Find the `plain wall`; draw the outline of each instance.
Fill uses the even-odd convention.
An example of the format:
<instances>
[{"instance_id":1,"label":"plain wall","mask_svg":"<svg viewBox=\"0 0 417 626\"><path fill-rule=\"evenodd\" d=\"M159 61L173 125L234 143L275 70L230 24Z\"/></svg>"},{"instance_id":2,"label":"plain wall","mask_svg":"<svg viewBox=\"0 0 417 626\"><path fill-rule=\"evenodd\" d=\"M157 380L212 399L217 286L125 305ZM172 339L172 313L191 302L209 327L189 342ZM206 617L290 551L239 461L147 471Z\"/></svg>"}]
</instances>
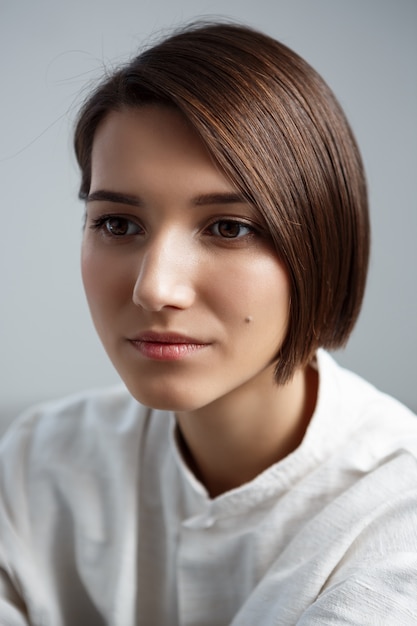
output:
<instances>
[{"instance_id":1,"label":"plain wall","mask_svg":"<svg viewBox=\"0 0 417 626\"><path fill-rule=\"evenodd\" d=\"M91 386L103 386L119 380L96 338L84 299L79 270L79 255L83 206L77 199L78 174L72 153L71 132L75 112L84 95L104 69L128 58L147 42L176 25L200 16L231 17L265 31L298 51L325 77L346 110L363 154L368 177L373 228L373 249L367 293L361 318L346 350L337 354L338 360L417 410L417 186L417 2L410 0L241 0L224 1L184 0L121 0L109 2L101 0L0 0L0 64L1 70L0 165L1 198L0 421L4 423L29 404Z\"/></svg>"}]
</instances>

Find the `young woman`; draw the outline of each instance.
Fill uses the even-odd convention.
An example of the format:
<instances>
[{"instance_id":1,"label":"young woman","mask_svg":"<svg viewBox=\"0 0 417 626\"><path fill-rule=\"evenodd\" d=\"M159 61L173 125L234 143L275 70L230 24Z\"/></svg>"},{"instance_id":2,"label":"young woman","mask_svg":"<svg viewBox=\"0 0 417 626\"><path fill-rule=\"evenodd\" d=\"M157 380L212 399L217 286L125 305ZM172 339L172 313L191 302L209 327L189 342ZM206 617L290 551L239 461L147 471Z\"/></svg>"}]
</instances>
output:
<instances>
[{"instance_id":1,"label":"young woman","mask_svg":"<svg viewBox=\"0 0 417 626\"><path fill-rule=\"evenodd\" d=\"M417 624L417 421L406 408L338 366L324 350L345 344L360 310L366 278L369 238L366 186L360 156L347 121L329 88L311 67L282 44L249 29L234 25L204 24L175 33L105 79L83 105L75 131L75 148L82 175L80 195L86 202L81 271L96 330L126 387L85 393L33 409L16 422L2 442L0 521L0 623L10 626L141 625L198 626Z\"/></svg>"}]
</instances>

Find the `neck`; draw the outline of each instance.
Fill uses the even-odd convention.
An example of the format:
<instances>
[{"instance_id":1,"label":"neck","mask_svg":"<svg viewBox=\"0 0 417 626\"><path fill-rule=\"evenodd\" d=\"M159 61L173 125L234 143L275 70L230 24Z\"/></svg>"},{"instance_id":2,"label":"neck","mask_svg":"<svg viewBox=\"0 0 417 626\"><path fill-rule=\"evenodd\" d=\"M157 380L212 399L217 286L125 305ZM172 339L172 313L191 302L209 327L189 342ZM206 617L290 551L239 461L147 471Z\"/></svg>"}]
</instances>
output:
<instances>
[{"instance_id":1,"label":"neck","mask_svg":"<svg viewBox=\"0 0 417 626\"><path fill-rule=\"evenodd\" d=\"M284 458L300 445L315 407L318 382L317 372L311 368L298 369L290 382L282 386L276 385L273 380L272 369L265 370L255 384L237 390L207 407L195 411L178 413L179 440L185 460L198 479L205 485L212 498L250 481L267 468Z\"/></svg>"}]
</instances>

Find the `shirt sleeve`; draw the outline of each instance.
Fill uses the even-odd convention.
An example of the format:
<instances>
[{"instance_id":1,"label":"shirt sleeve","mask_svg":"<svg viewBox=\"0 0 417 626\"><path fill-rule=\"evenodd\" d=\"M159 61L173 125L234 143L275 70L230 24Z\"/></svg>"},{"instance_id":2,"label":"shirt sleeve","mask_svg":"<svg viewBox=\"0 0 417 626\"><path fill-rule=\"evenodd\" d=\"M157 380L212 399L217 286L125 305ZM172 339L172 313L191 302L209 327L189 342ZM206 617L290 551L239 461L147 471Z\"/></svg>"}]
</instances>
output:
<instances>
[{"instance_id":1,"label":"shirt sleeve","mask_svg":"<svg viewBox=\"0 0 417 626\"><path fill-rule=\"evenodd\" d=\"M376 562L365 563L343 581L335 583L326 589L319 597L304 613L296 626L361 626L365 623L371 626L415 626L417 622L417 553L404 552L389 556Z\"/></svg>"},{"instance_id":2,"label":"shirt sleeve","mask_svg":"<svg viewBox=\"0 0 417 626\"><path fill-rule=\"evenodd\" d=\"M394 504L388 505L383 515L377 516L352 545L332 574L322 591L297 622L297 626L362 626L366 623L372 626L415 626L417 622L417 491L401 494Z\"/></svg>"}]
</instances>

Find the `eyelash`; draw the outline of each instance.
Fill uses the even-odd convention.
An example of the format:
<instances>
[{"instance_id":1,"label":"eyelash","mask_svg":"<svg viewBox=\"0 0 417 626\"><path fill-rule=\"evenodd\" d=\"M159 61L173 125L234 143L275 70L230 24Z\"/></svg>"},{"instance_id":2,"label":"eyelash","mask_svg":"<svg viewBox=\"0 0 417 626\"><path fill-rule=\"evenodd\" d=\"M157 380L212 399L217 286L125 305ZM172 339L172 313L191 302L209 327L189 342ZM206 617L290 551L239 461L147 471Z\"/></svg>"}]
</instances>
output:
<instances>
[{"instance_id":1,"label":"eyelash","mask_svg":"<svg viewBox=\"0 0 417 626\"><path fill-rule=\"evenodd\" d=\"M138 234L140 233L138 232L127 234L121 234L117 235L109 230L109 224L111 220L120 222L120 223L129 227L129 226L133 225L138 231L143 229L136 223L131 219L127 217L111 214L113 215L104 215L92 220L92 223L90 227L93 231L102 231L104 235L109 237L120 238L127 237Z\"/></svg>"},{"instance_id":2,"label":"eyelash","mask_svg":"<svg viewBox=\"0 0 417 626\"><path fill-rule=\"evenodd\" d=\"M90 228L94 231L102 231L105 236L116 239L138 235L143 231L142 227L133 220L127 217L111 214L113 215L104 215L92 220ZM260 234L260 229L251 224L241 220L232 218L217 219L209 224L204 231L210 231L210 236L217 237L223 240L228 241L239 240ZM110 223L111 219L128 228L132 226L137 230L133 233L116 234L110 230ZM219 229L222 225L226 226L238 227L240 231L245 228L247 233L228 237L221 234ZM213 231L217 228L217 233Z\"/></svg>"},{"instance_id":3,"label":"eyelash","mask_svg":"<svg viewBox=\"0 0 417 626\"><path fill-rule=\"evenodd\" d=\"M237 240L246 238L258 234L259 230L252 225L246 222L236 219L226 218L218 219L212 222L207 228L210 232L211 236L217 236L224 240ZM244 235L231 237L227 236L223 236L219 231L221 225L226 225L239 228L239 230L244 229L247 231ZM217 233L212 232L217 227Z\"/></svg>"}]
</instances>

